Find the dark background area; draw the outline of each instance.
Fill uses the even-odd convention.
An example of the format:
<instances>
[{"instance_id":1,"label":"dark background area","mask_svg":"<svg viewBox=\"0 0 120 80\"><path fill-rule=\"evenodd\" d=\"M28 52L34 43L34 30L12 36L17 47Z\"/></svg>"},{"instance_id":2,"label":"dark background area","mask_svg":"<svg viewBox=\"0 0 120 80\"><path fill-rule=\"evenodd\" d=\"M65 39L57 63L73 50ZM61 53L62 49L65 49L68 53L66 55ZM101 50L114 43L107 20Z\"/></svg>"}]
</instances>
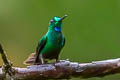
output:
<instances>
[{"instance_id":1,"label":"dark background area","mask_svg":"<svg viewBox=\"0 0 120 80\"><path fill-rule=\"evenodd\" d=\"M6 0L1 0L0 3L0 43L4 46L6 53L8 57L14 64L14 66L19 66L24 67L26 66L22 64L24 60L28 57L28 55L35 51L36 46L40 38L47 32L49 20L55 16L59 16L61 17L66 14L69 16L63 21L63 32L66 38L66 44L60 55L60 59L65 59L69 58L72 61L83 63L84 62L88 62L107 59L116 58L120 57L120 4L120 0ZM120 75L118 73L117 75L113 75L107 76L103 78L91 78L85 80L115 80L116 80L120 79ZM75 78L71 80L81 80L79 79L79 78ZM0 58L0 62L2 66L2 61ZM86 79L80 79L84 80Z\"/></svg>"}]
</instances>

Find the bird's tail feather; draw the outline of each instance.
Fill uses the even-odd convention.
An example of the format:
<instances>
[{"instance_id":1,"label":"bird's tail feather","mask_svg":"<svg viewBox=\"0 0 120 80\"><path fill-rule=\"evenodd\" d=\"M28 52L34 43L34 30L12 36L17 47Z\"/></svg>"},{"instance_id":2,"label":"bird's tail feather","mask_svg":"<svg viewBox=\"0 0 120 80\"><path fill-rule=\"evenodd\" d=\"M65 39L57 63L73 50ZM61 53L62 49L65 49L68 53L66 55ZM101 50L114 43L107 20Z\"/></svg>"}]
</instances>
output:
<instances>
[{"instance_id":1,"label":"bird's tail feather","mask_svg":"<svg viewBox=\"0 0 120 80\"><path fill-rule=\"evenodd\" d=\"M23 64L28 65L34 65L36 58L37 54L36 56L36 53L31 53L33 54L29 54L31 55L25 60Z\"/></svg>"}]
</instances>

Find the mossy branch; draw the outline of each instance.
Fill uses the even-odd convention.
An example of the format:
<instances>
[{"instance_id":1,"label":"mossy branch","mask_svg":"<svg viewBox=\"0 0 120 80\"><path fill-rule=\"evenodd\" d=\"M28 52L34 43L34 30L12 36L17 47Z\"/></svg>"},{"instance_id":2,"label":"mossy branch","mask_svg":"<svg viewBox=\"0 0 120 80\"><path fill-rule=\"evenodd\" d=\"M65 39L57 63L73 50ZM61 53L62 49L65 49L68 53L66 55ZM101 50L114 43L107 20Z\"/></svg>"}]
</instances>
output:
<instances>
[{"instance_id":1,"label":"mossy branch","mask_svg":"<svg viewBox=\"0 0 120 80\"><path fill-rule=\"evenodd\" d=\"M12 80L38 80L55 79L69 79L75 77L85 78L96 77L103 77L107 75L113 74L120 73L120 58L116 59L113 59L101 61L96 61L89 63L80 63L80 64L77 62L71 62L68 60L61 60L60 62L56 63L49 64L37 65L29 66L25 68L14 67L13 68L11 64L7 59L5 54L4 53L4 49L3 51L2 46L0 46L0 53L1 53L4 64L8 66L8 68L6 68L6 66L1 67L0 70L0 80L2 80L8 77L5 76L8 75L9 75L9 79ZM5 75L4 73L5 71Z\"/></svg>"}]
</instances>

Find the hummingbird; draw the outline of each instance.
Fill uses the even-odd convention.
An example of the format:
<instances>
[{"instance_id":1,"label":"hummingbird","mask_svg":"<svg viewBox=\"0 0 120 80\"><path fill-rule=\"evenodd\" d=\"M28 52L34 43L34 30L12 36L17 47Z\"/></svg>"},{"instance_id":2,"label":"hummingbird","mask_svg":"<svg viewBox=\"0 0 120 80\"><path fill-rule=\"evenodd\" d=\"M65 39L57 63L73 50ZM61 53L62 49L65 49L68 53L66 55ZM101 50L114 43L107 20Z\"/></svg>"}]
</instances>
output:
<instances>
[{"instance_id":1,"label":"hummingbird","mask_svg":"<svg viewBox=\"0 0 120 80\"><path fill-rule=\"evenodd\" d=\"M35 53L33 53L27 58L28 59L24 61L24 64L28 65L43 64L47 63L48 60L56 59L56 62L59 62L59 56L60 52L64 46L65 44L65 38L62 32L62 22L67 16L68 15L64 15L64 16L60 18L61 17L55 16L49 21L49 25L47 33L42 37L38 43Z\"/></svg>"}]
</instances>

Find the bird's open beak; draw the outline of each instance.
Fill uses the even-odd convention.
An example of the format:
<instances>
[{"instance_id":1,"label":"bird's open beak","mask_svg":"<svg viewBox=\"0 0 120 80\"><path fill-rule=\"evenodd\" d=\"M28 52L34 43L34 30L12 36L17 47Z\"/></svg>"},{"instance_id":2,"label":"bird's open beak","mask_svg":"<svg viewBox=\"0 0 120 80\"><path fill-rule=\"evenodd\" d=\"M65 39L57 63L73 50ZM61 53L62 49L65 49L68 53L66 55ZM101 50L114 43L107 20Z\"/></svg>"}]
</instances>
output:
<instances>
[{"instance_id":1,"label":"bird's open beak","mask_svg":"<svg viewBox=\"0 0 120 80\"><path fill-rule=\"evenodd\" d=\"M67 15L63 15L65 16L61 17L60 21L64 20L63 19L67 17Z\"/></svg>"}]
</instances>

